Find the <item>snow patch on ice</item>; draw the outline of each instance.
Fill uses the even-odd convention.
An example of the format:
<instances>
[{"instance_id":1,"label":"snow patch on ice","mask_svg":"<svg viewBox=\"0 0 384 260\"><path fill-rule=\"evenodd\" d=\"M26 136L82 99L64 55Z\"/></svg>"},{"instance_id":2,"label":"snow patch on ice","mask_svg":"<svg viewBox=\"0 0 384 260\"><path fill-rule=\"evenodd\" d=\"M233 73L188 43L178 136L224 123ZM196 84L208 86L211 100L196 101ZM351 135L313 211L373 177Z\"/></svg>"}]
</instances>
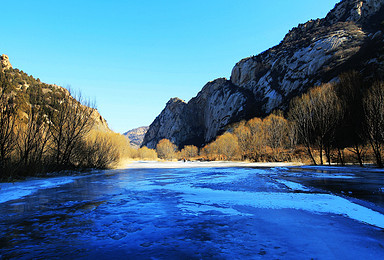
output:
<instances>
[{"instance_id":1,"label":"snow patch on ice","mask_svg":"<svg viewBox=\"0 0 384 260\"><path fill-rule=\"evenodd\" d=\"M298 183L285 180L281 179L275 179L275 181L284 185L290 189L292 190L303 191L310 191L310 189Z\"/></svg>"},{"instance_id":2,"label":"snow patch on ice","mask_svg":"<svg viewBox=\"0 0 384 260\"><path fill-rule=\"evenodd\" d=\"M384 215L380 213L335 195L327 194L305 193L291 193L269 192L250 192L222 190L216 190L205 188L193 187L179 183L167 185L165 189L177 192L183 202L177 206L187 214L198 214L198 212L215 210L230 215L244 215L232 207L239 205L248 206L257 208L274 209L290 209L303 210L319 214L335 214L344 216L355 220L382 228L384 228ZM164 187L155 185L148 187L136 187L136 189L148 191L149 190L164 189ZM286 183L289 185L297 186L291 182ZM306 187L299 187L304 189Z\"/></svg>"},{"instance_id":3,"label":"snow patch on ice","mask_svg":"<svg viewBox=\"0 0 384 260\"><path fill-rule=\"evenodd\" d=\"M241 205L250 206L258 208L277 209L292 209L303 210L315 213L328 213L346 216L352 219L382 228L384 228L384 215L380 213L351 202L346 199L334 195L326 194L287 193L255 192L257 193L248 192L230 191L232 192L206 189L195 189L193 193L181 195L188 204L194 203L213 206L218 205L230 206L235 205ZM225 212L221 206L215 208L224 213L230 213L224 206ZM196 207L189 207L192 212ZM183 188L178 191L183 192Z\"/></svg>"}]
</instances>

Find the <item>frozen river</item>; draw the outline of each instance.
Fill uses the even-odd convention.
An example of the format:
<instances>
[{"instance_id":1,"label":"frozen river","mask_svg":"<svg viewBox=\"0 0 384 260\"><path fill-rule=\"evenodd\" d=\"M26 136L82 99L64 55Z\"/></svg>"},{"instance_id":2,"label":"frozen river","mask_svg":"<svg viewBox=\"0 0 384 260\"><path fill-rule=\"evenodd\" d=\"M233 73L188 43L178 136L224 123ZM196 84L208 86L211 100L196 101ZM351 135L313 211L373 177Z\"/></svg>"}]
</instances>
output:
<instances>
[{"instance_id":1,"label":"frozen river","mask_svg":"<svg viewBox=\"0 0 384 260\"><path fill-rule=\"evenodd\" d=\"M245 259L384 259L384 171L351 167L291 167L257 168L228 167L222 168L201 168L147 168L104 171L91 175L59 177L44 179L32 179L21 182L0 184L0 259L14 258L21 259Z\"/></svg>"}]
</instances>

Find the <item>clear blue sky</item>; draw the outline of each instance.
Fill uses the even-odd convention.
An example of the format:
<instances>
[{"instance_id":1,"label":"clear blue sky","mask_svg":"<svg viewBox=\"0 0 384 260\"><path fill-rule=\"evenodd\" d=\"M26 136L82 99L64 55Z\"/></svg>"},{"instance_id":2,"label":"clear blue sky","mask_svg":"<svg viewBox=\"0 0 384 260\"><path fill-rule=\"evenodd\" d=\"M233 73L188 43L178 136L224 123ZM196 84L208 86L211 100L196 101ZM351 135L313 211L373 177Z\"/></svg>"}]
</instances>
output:
<instances>
[{"instance_id":1,"label":"clear blue sky","mask_svg":"<svg viewBox=\"0 0 384 260\"><path fill-rule=\"evenodd\" d=\"M220 77L229 77L233 66L241 59L261 52L279 43L291 28L312 19L324 17L339 0L272 0L268 1L246 0L174 0L170 1L120 0L72 0L60 1L20 0L18 1L1 1L1 28L0 52L9 55L12 65L45 82L79 90L86 96L96 101L97 107L112 129L121 133L133 128L150 124L161 111L170 97L178 97L187 101L196 95L207 82Z\"/></svg>"}]
</instances>

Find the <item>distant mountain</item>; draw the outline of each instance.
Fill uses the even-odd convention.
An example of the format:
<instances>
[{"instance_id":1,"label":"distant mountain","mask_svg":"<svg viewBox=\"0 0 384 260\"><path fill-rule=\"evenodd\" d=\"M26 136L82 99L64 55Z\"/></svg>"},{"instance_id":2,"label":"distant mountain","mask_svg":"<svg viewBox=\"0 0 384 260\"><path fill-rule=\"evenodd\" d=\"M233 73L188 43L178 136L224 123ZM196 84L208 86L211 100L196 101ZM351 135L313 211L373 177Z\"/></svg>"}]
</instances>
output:
<instances>
[{"instance_id":1,"label":"distant mountain","mask_svg":"<svg viewBox=\"0 0 384 260\"><path fill-rule=\"evenodd\" d=\"M131 146L135 148L139 148L141 145L143 141L145 135L148 130L149 127L148 126L145 126L141 127L130 130L123 134L129 138Z\"/></svg>"},{"instance_id":2,"label":"distant mountain","mask_svg":"<svg viewBox=\"0 0 384 260\"><path fill-rule=\"evenodd\" d=\"M324 83L337 81L340 74L353 69L358 71L366 78L381 78L384 74L384 0L343 0L334 7L325 18L310 21L290 30L280 44L258 55L243 59L236 64L232 71L230 80L220 79L207 83L197 95L187 103L177 98L171 99L163 110L150 126L142 144L154 149L159 140L166 138L179 146L191 144L201 146L209 142L224 131L232 123L258 116L265 116L276 108L286 110L292 98L306 91L312 86Z\"/></svg>"}]
</instances>

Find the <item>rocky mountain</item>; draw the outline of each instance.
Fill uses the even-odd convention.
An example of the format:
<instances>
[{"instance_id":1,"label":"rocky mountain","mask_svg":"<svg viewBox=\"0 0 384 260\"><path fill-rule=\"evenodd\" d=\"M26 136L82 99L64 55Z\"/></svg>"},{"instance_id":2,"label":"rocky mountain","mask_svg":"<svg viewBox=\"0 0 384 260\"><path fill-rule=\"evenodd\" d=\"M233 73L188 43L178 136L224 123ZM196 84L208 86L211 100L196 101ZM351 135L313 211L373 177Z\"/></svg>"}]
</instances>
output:
<instances>
[{"instance_id":1,"label":"rocky mountain","mask_svg":"<svg viewBox=\"0 0 384 260\"><path fill-rule=\"evenodd\" d=\"M178 145L183 145L190 144L201 145L207 140L212 139L229 124L235 122L240 118L250 118L254 113L255 104L253 103L252 94L249 90L237 87L228 80L221 78L206 84L196 97L192 99L187 103L179 98L173 98L168 101L165 108L150 126L142 144L150 148L154 148L159 140L166 138Z\"/></svg>"},{"instance_id":2,"label":"rocky mountain","mask_svg":"<svg viewBox=\"0 0 384 260\"><path fill-rule=\"evenodd\" d=\"M123 135L127 136L130 141L131 146L135 148L139 148L141 145L143 141L145 135L148 130L149 127L148 126L145 126L137 128L127 131Z\"/></svg>"},{"instance_id":3,"label":"rocky mountain","mask_svg":"<svg viewBox=\"0 0 384 260\"><path fill-rule=\"evenodd\" d=\"M12 67L12 66L7 55L4 54L0 56L0 69L8 79L12 82L14 89L15 94L20 97L19 99L24 101L21 106L39 105L40 100L44 98L48 100L55 95L63 95L67 98L73 98L70 92L66 89L60 86L52 84L47 84L40 81L40 79L36 79L33 77L18 69ZM111 132L106 120L103 118L97 110L92 108L94 110L92 114L95 123L94 128L100 131Z\"/></svg>"},{"instance_id":4,"label":"rocky mountain","mask_svg":"<svg viewBox=\"0 0 384 260\"><path fill-rule=\"evenodd\" d=\"M376 78L384 76L384 0L343 0L334 7L325 18L309 21L289 31L280 44L271 48L256 56L246 58L238 62L233 68L230 80L220 79L208 83L196 96L187 103L176 98L170 100L164 109L151 125L142 143L152 149L160 139L167 138L179 146L189 144L202 145L210 141L225 130L231 123L257 116L263 116L278 108L286 110L292 98L304 92L310 87L328 82L337 81L340 73L353 69L359 71L367 78Z\"/></svg>"}]
</instances>

